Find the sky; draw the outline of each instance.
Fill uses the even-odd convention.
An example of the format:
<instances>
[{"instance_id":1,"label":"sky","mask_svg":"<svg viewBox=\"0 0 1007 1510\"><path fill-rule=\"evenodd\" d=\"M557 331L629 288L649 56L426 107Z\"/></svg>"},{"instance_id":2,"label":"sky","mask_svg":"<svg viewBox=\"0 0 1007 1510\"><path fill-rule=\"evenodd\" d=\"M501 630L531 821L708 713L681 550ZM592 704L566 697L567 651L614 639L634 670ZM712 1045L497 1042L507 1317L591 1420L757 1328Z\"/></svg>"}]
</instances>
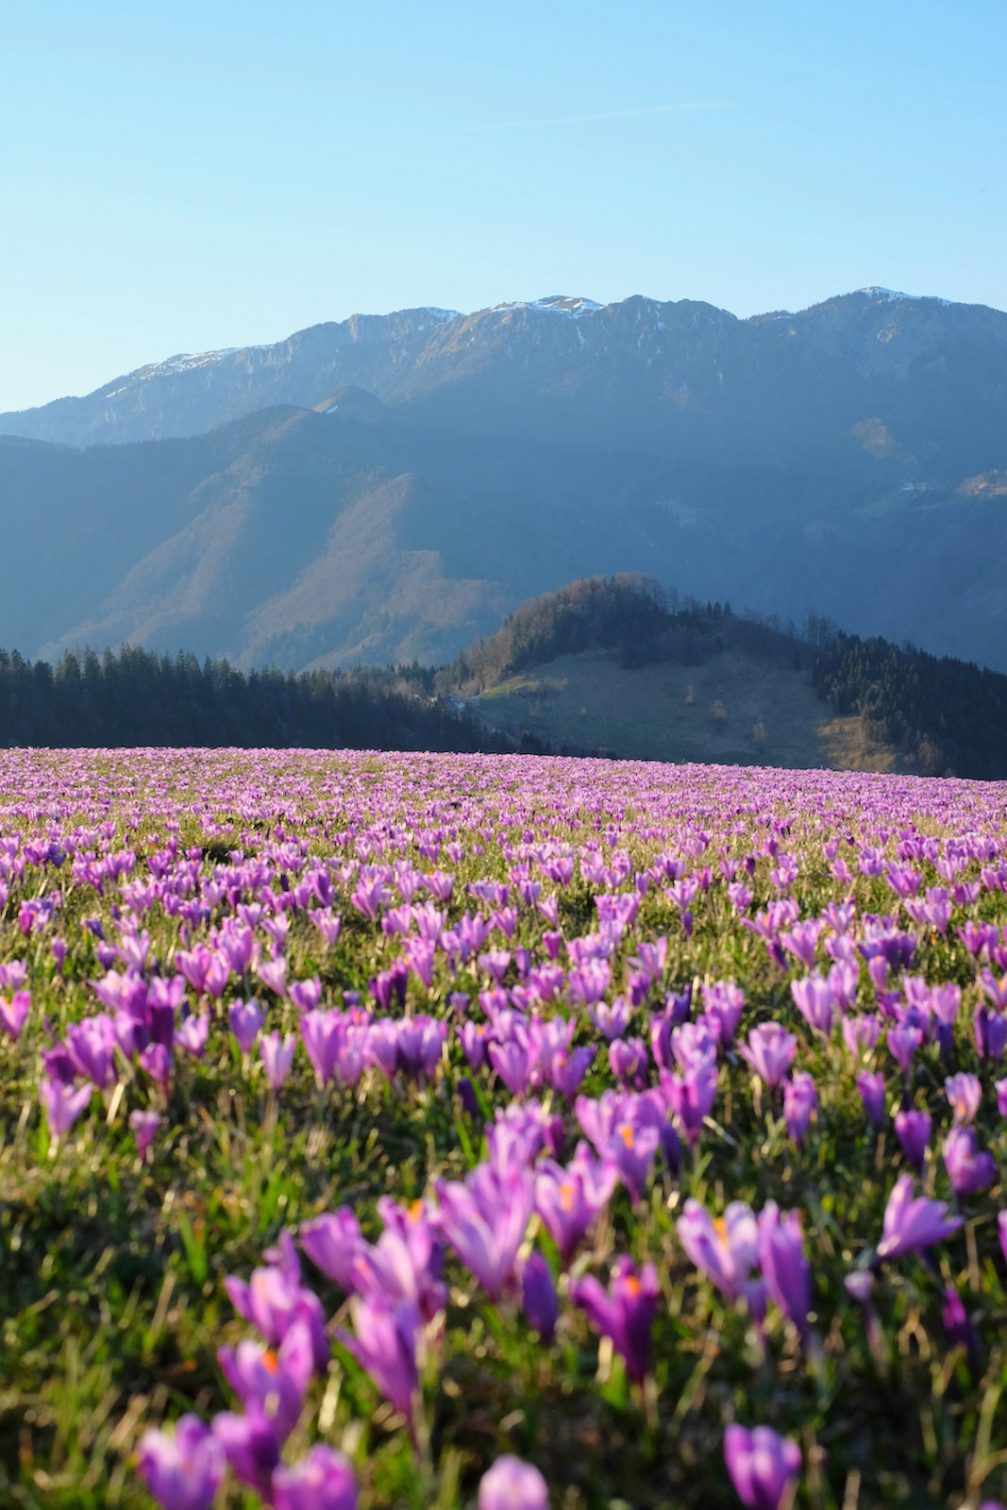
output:
<instances>
[{"instance_id":1,"label":"sky","mask_svg":"<svg viewBox=\"0 0 1007 1510\"><path fill-rule=\"evenodd\" d=\"M0 0L0 411L88 390L139 365L178 353L270 341L317 322L417 305L469 309L563 292L607 302L639 293L662 299L701 298L741 315L808 304L868 284L1007 308L1007 93L1003 81L1007 20L1006 0L440 0L87 0Z\"/></svg>"}]
</instances>

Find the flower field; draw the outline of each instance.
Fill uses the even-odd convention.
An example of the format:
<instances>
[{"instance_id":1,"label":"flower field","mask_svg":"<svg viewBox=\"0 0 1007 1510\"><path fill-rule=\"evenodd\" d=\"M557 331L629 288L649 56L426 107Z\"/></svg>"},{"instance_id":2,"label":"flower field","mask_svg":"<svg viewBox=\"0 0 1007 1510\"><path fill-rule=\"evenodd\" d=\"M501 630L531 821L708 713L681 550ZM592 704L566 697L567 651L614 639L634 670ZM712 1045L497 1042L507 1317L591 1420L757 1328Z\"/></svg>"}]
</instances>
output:
<instances>
[{"instance_id":1,"label":"flower field","mask_svg":"<svg viewBox=\"0 0 1007 1510\"><path fill-rule=\"evenodd\" d=\"M453 1507L578 1510L588 1507L988 1507L1007 1495L1007 786L912 778L521 757L157 750L0 753L0 1507Z\"/></svg>"}]
</instances>

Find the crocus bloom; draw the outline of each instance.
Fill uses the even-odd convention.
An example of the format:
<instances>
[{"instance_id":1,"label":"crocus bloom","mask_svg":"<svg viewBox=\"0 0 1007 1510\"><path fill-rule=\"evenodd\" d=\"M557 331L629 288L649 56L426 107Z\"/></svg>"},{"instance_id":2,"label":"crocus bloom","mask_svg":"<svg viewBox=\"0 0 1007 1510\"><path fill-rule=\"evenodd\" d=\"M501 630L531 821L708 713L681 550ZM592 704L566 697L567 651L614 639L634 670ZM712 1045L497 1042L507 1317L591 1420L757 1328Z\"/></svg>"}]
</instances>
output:
<instances>
[{"instance_id":1,"label":"crocus bloom","mask_svg":"<svg viewBox=\"0 0 1007 1510\"><path fill-rule=\"evenodd\" d=\"M134 1134L138 1154L141 1161L145 1161L162 1120L159 1114L153 1111L134 1110L130 1115L129 1124Z\"/></svg>"},{"instance_id":2,"label":"crocus bloom","mask_svg":"<svg viewBox=\"0 0 1007 1510\"><path fill-rule=\"evenodd\" d=\"M628 1121L620 1124L615 1130L605 1150L617 1169L622 1182L630 1195L631 1202L635 1207L644 1194L655 1154L659 1145L660 1135L658 1128L652 1125L636 1126Z\"/></svg>"},{"instance_id":3,"label":"crocus bloom","mask_svg":"<svg viewBox=\"0 0 1007 1510\"><path fill-rule=\"evenodd\" d=\"M814 1080L810 1074L803 1072L784 1082L784 1115L789 1135L800 1149L811 1118L818 1108L818 1098Z\"/></svg>"},{"instance_id":4,"label":"crocus bloom","mask_svg":"<svg viewBox=\"0 0 1007 1510\"><path fill-rule=\"evenodd\" d=\"M334 1010L325 1011L317 1009L307 1012L302 1016L300 1025L302 1041L314 1069L319 1088L324 1087L333 1076L344 1031L344 1024L341 1014Z\"/></svg>"},{"instance_id":5,"label":"crocus bloom","mask_svg":"<svg viewBox=\"0 0 1007 1510\"><path fill-rule=\"evenodd\" d=\"M513 1274L518 1250L525 1235L533 1204L533 1189L530 1177L522 1170L503 1176L484 1164L471 1173L465 1183L437 1181L435 1187L439 1202L436 1224L492 1299L498 1299Z\"/></svg>"},{"instance_id":6,"label":"crocus bloom","mask_svg":"<svg viewBox=\"0 0 1007 1510\"><path fill-rule=\"evenodd\" d=\"M713 1219L698 1201L689 1198L676 1225L679 1240L693 1264L711 1279L728 1299L735 1303L740 1297L750 1273L758 1261L758 1227L750 1207L741 1202L733 1202L728 1205L722 1218Z\"/></svg>"},{"instance_id":7,"label":"crocus bloom","mask_svg":"<svg viewBox=\"0 0 1007 1510\"><path fill-rule=\"evenodd\" d=\"M478 1510L548 1510L548 1492L546 1482L538 1469L512 1456L501 1456L481 1479L478 1497Z\"/></svg>"},{"instance_id":8,"label":"crocus bloom","mask_svg":"<svg viewBox=\"0 0 1007 1510\"><path fill-rule=\"evenodd\" d=\"M884 1077L881 1073L863 1072L856 1078L856 1085L862 1101L867 1119L871 1126L879 1129L885 1127L886 1117L886 1090Z\"/></svg>"},{"instance_id":9,"label":"crocus bloom","mask_svg":"<svg viewBox=\"0 0 1007 1510\"><path fill-rule=\"evenodd\" d=\"M617 1180L616 1168L609 1162L596 1160L585 1143L580 1143L573 1158L565 1169L552 1161L545 1161L538 1167L535 1177L535 1207L567 1264L593 1222L610 1199Z\"/></svg>"},{"instance_id":10,"label":"crocus bloom","mask_svg":"<svg viewBox=\"0 0 1007 1510\"><path fill-rule=\"evenodd\" d=\"M899 1064L905 1076L909 1075L913 1058L923 1040L923 1034L919 1028L899 1025L890 1029L887 1035L888 1048Z\"/></svg>"},{"instance_id":11,"label":"crocus bloom","mask_svg":"<svg viewBox=\"0 0 1007 1510\"><path fill-rule=\"evenodd\" d=\"M316 1444L302 1462L291 1467L279 1467L274 1471L272 1479L272 1503L275 1510L357 1510L357 1488L353 1470L344 1455L322 1444Z\"/></svg>"},{"instance_id":12,"label":"crocus bloom","mask_svg":"<svg viewBox=\"0 0 1007 1510\"><path fill-rule=\"evenodd\" d=\"M921 1198L913 1199L913 1179L907 1174L899 1177L889 1197L884 1215L882 1238L876 1251L879 1260L892 1259L930 1247L956 1232L964 1224L960 1217L948 1217L945 1203Z\"/></svg>"},{"instance_id":13,"label":"crocus bloom","mask_svg":"<svg viewBox=\"0 0 1007 1510\"><path fill-rule=\"evenodd\" d=\"M900 1110L895 1116L895 1129L905 1157L918 1173L922 1171L931 1133L931 1116L924 1110Z\"/></svg>"},{"instance_id":14,"label":"crocus bloom","mask_svg":"<svg viewBox=\"0 0 1007 1510\"><path fill-rule=\"evenodd\" d=\"M280 1445L275 1422L265 1417L259 1410L253 1408L242 1414L224 1412L217 1415L213 1422L213 1432L236 1476L268 1501L273 1471L279 1465Z\"/></svg>"},{"instance_id":15,"label":"crocus bloom","mask_svg":"<svg viewBox=\"0 0 1007 1510\"><path fill-rule=\"evenodd\" d=\"M185 1415L178 1421L173 1438L154 1428L145 1432L139 1444L139 1468L151 1494L165 1510L210 1510L223 1477L225 1461L220 1445L210 1429L194 1415Z\"/></svg>"},{"instance_id":16,"label":"crocus bloom","mask_svg":"<svg viewBox=\"0 0 1007 1510\"><path fill-rule=\"evenodd\" d=\"M996 1176L996 1167L991 1153L979 1151L975 1131L971 1128L956 1126L948 1135L943 1148L944 1163L956 1194L960 1196L986 1189L993 1183Z\"/></svg>"},{"instance_id":17,"label":"crocus bloom","mask_svg":"<svg viewBox=\"0 0 1007 1510\"><path fill-rule=\"evenodd\" d=\"M329 1346L326 1338L324 1316L318 1297L300 1283L295 1252L291 1260L256 1269L247 1283L234 1276L225 1277L224 1286L236 1310L250 1324L256 1327L273 1348L279 1345L295 1322L305 1322L310 1333L315 1367L320 1370L326 1366L329 1356Z\"/></svg>"},{"instance_id":18,"label":"crocus bloom","mask_svg":"<svg viewBox=\"0 0 1007 1510\"><path fill-rule=\"evenodd\" d=\"M804 1250L800 1214L795 1211L781 1213L775 1203L770 1200L759 1215L758 1222L760 1267L771 1297L780 1310L793 1322L803 1340L807 1337L811 1286L810 1268Z\"/></svg>"},{"instance_id":19,"label":"crocus bloom","mask_svg":"<svg viewBox=\"0 0 1007 1510\"><path fill-rule=\"evenodd\" d=\"M418 1382L418 1349L421 1320L418 1308L409 1302L393 1306L379 1297L354 1298L351 1305L355 1336L340 1332L341 1339L354 1355L395 1409L412 1421Z\"/></svg>"},{"instance_id":20,"label":"crocus bloom","mask_svg":"<svg viewBox=\"0 0 1007 1510\"><path fill-rule=\"evenodd\" d=\"M90 1101L94 1087L90 1084L74 1089L61 1081L46 1077L41 1080L39 1086L39 1096L45 1110L50 1133L56 1138L68 1132Z\"/></svg>"},{"instance_id":21,"label":"crocus bloom","mask_svg":"<svg viewBox=\"0 0 1007 1510\"><path fill-rule=\"evenodd\" d=\"M246 1410L255 1409L274 1424L279 1441L285 1440L297 1423L313 1369L311 1334L303 1322L291 1326L277 1352L249 1339L242 1341L235 1350L225 1346L218 1351L218 1359L224 1376Z\"/></svg>"},{"instance_id":22,"label":"crocus bloom","mask_svg":"<svg viewBox=\"0 0 1007 1510\"><path fill-rule=\"evenodd\" d=\"M253 1001L237 1001L229 1009L229 1024L242 1052L246 1054L250 1052L265 1021L265 1013L259 1004Z\"/></svg>"},{"instance_id":23,"label":"crocus bloom","mask_svg":"<svg viewBox=\"0 0 1007 1510\"><path fill-rule=\"evenodd\" d=\"M672 1075L662 1075L662 1087L667 1098L668 1103L682 1124L690 1146L694 1146L698 1140L706 1117L711 1110L716 1097L717 1087L717 1066L708 1060L700 1060L682 1076Z\"/></svg>"},{"instance_id":24,"label":"crocus bloom","mask_svg":"<svg viewBox=\"0 0 1007 1510\"><path fill-rule=\"evenodd\" d=\"M258 1050L270 1088L274 1091L279 1090L288 1077L292 1066L296 1043L293 1033L281 1038L280 1032L275 1031L258 1038Z\"/></svg>"},{"instance_id":25,"label":"crocus bloom","mask_svg":"<svg viewBox=\"0 0 1007 1510\"><path fill-rule=\"evenodd\" d=\"M0 1028L16 1041L19 1037L31 1007L31 998L29 992L17 991L8 999L0 994Z\"/></svg>"},{"instance_id":26,"label":"crocus bloom","mask_svg":"<svg viewBox=\"0 0 1007 1510\"><path fill-rule=\"evenodd\" d=\"M757 1075L770 1087L775 1087L783 1080L796 1054L797 1040L778 1023L768 1022L753 1028L745 1045L741 1045L739 1051Z\"/></svg>"},{"instance_id":27,"label":"crocus bloom","mask_svg":"<svg viewBox=\"0 0 1007 1510\"><path fill-rule=\"evenodd\" d=\"M333 1213L325 1213L301 1225L300 1236L302 1247L312 1262L343 1289L349 1291L355 1288L357 1266L365 1245L356 1216L347 1206Z\"/></svg>"},{"instance_id":28,"label":"crocus bloom","mask_svg":"<svg viewBox=\"0 0 1007 1510\"><path fill-rule=\"evenodd\" d=\"M587 1313L599 1332L610 1339L615 1349L625 1361L627 1374L632 1381L641 1384L646 1374L649 1356L650 1333L659 1295L657 1273L653 1264L645 1264L639 1275L630 1257L620 1257L614 1263L608 1292L593 1275L574 1282L570 1290L572 1301Z\"/></svg>"},{"instance_id":29,"label":"crocus bloom","mask_svg":"<svg viewBox=\"0 0 1007 1510\"><path fill-rule=\"evenodd\" d=\"M836 994L830 981L816 974L805 979L791 983L791 994L799 1011L813 1031L826 1038L832 1033L833 1014L837 1004Z\"/></svg>"},{"instance_id":30,"label":"crocus bloom","mask_svg":"<svg viewBox=\"0 0 1007 1510\"><path fill-rule=\"evenodd\" d=\"M544 1341L549 1342L553 1339L558 1313L558 1301L549 1266L541 1254L533 1252L524 1264L522 1272L522 1306L528 1322Z\"/></svg>"},{"instance_id":31,"label":"crocus bloom","mask_svg":"<svg viewBox=\"0 0 1007 1510\"><path fill-rule=\"evenodd\" d=\"M961 1073L946 1078L944 1084L947 1097L953 1111L954 1119L957 1123L971 1123L975 1118L982 1103L982 1087L978 1078L975 1074Z\"/></svg>"},{"instance_id":32,"label":"crocus bloom","mask_svg":"<svg viewBox=\"0 0 1007 1510\"><path fill-rule=\"evenodd\" d=\"M790 1485L800 1472L802 1459L799 1447L791 1439L782 1437L768 1427L757 1427L750 1431L736 1424L727 1428L724 1439L725 1462L733 1484L743 1504L751 1510L779 1510Z\"/></svg>"}]
</instances>

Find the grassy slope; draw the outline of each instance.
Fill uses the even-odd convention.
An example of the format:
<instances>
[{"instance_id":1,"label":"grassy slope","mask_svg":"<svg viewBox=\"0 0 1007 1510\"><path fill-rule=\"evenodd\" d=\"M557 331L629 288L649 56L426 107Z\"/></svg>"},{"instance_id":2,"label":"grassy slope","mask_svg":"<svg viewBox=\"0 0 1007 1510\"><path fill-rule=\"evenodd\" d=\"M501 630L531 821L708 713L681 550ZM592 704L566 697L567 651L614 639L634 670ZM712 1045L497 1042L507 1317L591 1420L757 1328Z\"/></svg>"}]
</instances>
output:
<instances>
[{"instance_id":1,"label":"grassy slope","mask_svg":"<svg viewBox=\"0 0 1007 1510\"><path fill-rule=\"evenodd\" d=\"M625 670L614 652L596 651L564 656L510 678L474 699L473 707L487 722L517 737L526 728L556 747L596 748L629 758L759 764L796 768L830 767L874 771L906 770L907 766L896 750L872 740L858 717L834 718L800 671L730 648L700 667L665 664Z\"/></svg>"}]
</instances>

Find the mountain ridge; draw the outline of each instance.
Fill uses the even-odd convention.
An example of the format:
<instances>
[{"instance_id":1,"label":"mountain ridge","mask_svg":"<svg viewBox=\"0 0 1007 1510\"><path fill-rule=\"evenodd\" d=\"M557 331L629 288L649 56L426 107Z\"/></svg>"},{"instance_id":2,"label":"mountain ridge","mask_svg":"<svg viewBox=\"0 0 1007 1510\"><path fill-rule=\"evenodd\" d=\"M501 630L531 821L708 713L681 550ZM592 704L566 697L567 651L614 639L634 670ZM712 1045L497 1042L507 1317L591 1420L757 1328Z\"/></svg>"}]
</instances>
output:
<instances>
[{"instance_id":1,"label":"mountain ridge","mask_svg":"<svg viewBox=\"0 0 1007 1510\"><path fill-rule=\"evenodd\" d=\"M610 326L637 323L658 343L642 360L660 360L660 335L672 325L680 338L704 326L719 333L748 331L776 341L773 325L797 321L810 332L826 315L887 312L889 320L908 307L917 316L940 310L977 312L999 324L1007 342L1007 313L985 306L871 287L833 296L798 311L773 311L741 318L705 301L685 299L662 301L638 294L607 304L565 295L502 303L466 314L426 307L317 323L277 341L167 357L114 377L88 394L59 397L44 405L0 414L0 433L73 444L116 443L193 435L278 401L312 407L324 399L326 378L333 388L348 383L371 392L382 401L412 402L435 387L438 366L471 369L469 348L511 339L521 323L550 321L554 331L566 327L565 352L583 350L596 333L604 338Z\"/></svg>"},{"instance_id":2,"label":"mountain ridge","mask_svg":"<svg viewBox=\"0 0 1007 1510\"><path fill-rule=\"evenodd\" d=\"M559 295L462 316L424 311L315 328L254 355L229 353L210 362L172 360L172 371L109 392L107 411L75 398L71 424L103 439L81 446L56 433L53 406L39 413L45 437L0 436L0 524L8 568L0 611L0 640L46 656L83 642L133 643L297 670L376 662L446 660L525 599L587 575L647 571L668 586L800 620L812 609L850 628L1007 670L1007 590L1000 568L1007 532L1007 313L872 290L828 300L799 314L741 319L695 300L661 305L638 296L606 307ZM166 432L187 422L197 433L116 441L124 426Z\"/></svg>"}]
</instances>

